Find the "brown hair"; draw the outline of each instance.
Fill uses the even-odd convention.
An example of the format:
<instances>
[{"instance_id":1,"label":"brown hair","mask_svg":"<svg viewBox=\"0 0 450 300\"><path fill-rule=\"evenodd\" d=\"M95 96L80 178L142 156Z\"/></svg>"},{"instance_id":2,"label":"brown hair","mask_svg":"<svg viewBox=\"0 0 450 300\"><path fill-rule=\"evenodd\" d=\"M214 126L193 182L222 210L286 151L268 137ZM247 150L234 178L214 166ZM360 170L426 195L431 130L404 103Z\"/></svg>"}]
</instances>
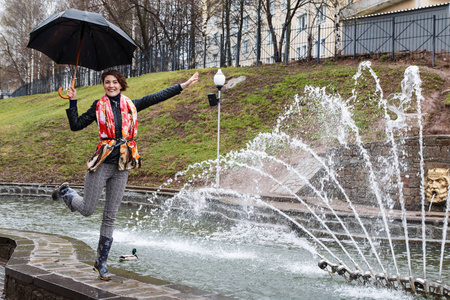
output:
<instances>
[{"instance_id":1,"label":"brown hair","mask_svg":"<svg viewBox=\"0 0 450 300\"><path fill-rule=\"evenodd\" d=\"M104 83L106 76L111 75L115 77L118 81L121 86L121 91L124 91L129 87L126 81L126 79L125 77L120 71L116 70L108 70L104 72L103 72L101 76L102 83Z\"/></svg>"}]
</instances>

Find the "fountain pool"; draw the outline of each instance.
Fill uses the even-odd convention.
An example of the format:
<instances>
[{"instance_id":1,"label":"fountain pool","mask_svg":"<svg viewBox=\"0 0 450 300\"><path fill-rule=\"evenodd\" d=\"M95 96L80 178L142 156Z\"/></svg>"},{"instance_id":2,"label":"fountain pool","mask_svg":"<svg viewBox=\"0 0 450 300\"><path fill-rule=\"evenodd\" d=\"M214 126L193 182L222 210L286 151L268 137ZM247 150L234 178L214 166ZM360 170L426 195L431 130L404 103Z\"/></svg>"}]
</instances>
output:
<instances>
[{"instance_id":1,"label":"fountain pool","mask_svg":"<svg viewBox=\"0 0 450 300\"><path fill-rule=\"evenodd\" d=\"M253 222L242 220L238 222L230 220L213 218L204 212L199 214L193 212L169 211L146 208L139 209L121 206L116 223L115 239L110 256L109 265L152 277L199 288L239 299L415 299L412 295L397 291L345 284L340 276L331 276L317 267L318 258L313 245L286 226L257 224ZM97 209L94 215L87 218L68 212L63 204L40 198L18 198L3 196L0 199L0 228L10 228L69 236L83 241L95 249L98 239L98 233L101 216L101 208ZM132 262L118 262L119 255L131 253L131 248L137 248L139 260ZM330 241L329 246L339 253L339 249ZM378 246L384 248L389 249L382 244Z\"/></svg>"}]
</instances>

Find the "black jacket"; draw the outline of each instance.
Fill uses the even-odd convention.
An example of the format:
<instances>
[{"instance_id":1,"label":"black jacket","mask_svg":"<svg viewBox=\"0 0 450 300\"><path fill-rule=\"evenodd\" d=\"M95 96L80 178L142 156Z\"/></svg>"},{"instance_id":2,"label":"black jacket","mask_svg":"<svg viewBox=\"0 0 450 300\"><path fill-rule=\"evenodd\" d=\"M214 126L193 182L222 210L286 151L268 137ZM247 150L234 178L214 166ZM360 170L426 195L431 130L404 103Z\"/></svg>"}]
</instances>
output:
<instances>
[{"instance_id":1,"label":"black jacket","mask_svg":"<svg viewBox=\"0 0 450 300\"><path fill-rule=\"evenodd\" d=\"M70 128L72 131L76 131L84 129L96 120L96 107L99 100L95 100L91 106L86 112L79 116L76 104L76 101L71 101L70 107L66 111L69 122ZM159 103L179 94L182 90L181 85L177 84L155 93L143 97L143 98L132 100L138 112L148 107ZM112 110L114 115L115 125L115 132L116 138L122 138L122 133L121 128L122 124L119 101L120 97L115 97L115 99L110 98ZM110 163L117 164L120 154L119 147L116 147L110 155L105 159L104 163Z\"/></svg>"}]
</instances>

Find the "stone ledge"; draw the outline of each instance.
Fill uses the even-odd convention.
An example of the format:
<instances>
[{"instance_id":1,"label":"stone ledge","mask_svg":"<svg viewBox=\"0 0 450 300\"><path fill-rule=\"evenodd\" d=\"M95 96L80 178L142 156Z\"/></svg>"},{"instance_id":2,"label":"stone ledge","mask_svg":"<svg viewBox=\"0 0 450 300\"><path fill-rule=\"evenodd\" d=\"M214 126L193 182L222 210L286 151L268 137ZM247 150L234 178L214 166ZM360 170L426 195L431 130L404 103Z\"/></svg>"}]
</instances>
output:
<instances>
[{"instance_id":1,"label":"stone ledge","mask_svg":"<svg viewBox=\"0 0 450 300\"><path fill-rule=\"evenodd\" d=\"M8 260L5 269L5 281L4 294L7 300L42 299L48 300L83 299L197 299L232 299L202 290L172 283L110 268L110 272L114 274L113 279L109 282L99 280L91 265L79 260L89 252L93 257L93 250L81 241L55 235L9 229L0 229L0 259Z\"/></svg>"},{"instance_id":2,"label":"stone ledge","mask_svg":"<svg viewBox=\"0 0 450 300\"><path fill-rule=\"evenodd\" d=\"M151 188L127 186L122 204L126 206L145 206L153 208L159 208L164 205L165 199L172 197L177 191L172 189L158 190ZM295 220L302 223L307 222L313 229L320 225L315 219L310 219L310 211L294 197L261 195L261 200L286 213ZM50 197L55 185L36 184L0 183L0 197L7 195L12 195L20 197ZM208 198L208 204L213 212L219 212L227 219L240 219L249 215L242 209L242 204L239 198L229 195L222 195L216 198ZM255 208L253 216L249 220L267 224L282 224L296 227L288 220L279 214L274 214L272 209L265 206L260 203L251 203ZM426 212L426 226L429 233L429 243L442 242L442 225L445 216L445 212ZM353 203L365 225L370 229L377 230L373 225L373 221L381 216L378 209L362 204ZM407 211L409 239L421 238L421 213L416 211ZM344 201L334 199L332 207L341 219L348 219L350 223L355 214L348 208L348 204ZM327 223L336 219L335 215L330 212L322 201L313 197L301 196L301 198L311 206L319 205L323 210ZM392 218L391 227L392 233L403 235L403 227L400 210L394 209L388 216ZM342 228L332 224L335 234L340 235L344 232ZM73 188L82 193L82 186L72 185ZM384 235L377 235L377 239L387 239ZM319 229L318 235L323 237L323 232ZM90 262L92 255L83 261ZM357 236L361 233L357 230L353 233ZM212 216L217 217L217 213L211 213ZM76 240L70 242L77 244ZM450 244L450 239L445 242ZM359 228L359 225L351 227Z\"/></svg>"}]
</instances>

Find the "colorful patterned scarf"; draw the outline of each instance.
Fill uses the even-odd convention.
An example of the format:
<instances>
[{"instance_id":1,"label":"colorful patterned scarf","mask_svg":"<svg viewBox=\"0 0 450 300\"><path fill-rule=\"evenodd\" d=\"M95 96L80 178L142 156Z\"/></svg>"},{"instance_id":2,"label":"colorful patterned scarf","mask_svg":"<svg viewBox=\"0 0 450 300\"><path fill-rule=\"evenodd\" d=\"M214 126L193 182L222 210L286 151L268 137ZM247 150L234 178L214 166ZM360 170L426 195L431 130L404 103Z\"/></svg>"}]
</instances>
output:
<instances>
[{"instance_id":1,"label":"colorful patterned scarf","mask_svg":"<svg viewBox=\"0 0 450 300\"><path fill-rule=\"evenodd\" d=\"M116 140L115 133L115 123L110 100L105 94L97 103L96 112L100 141L96 151L88 163L88 171L95 172L100 165L112 151L117 146L116 143L120 143L120 154L118 166L118 170L126 170L141 167L141 162L136 143L133 139L137 134L137 111L132 101L124 95L121 95L120 100L120 106L122 122L122 140Z\"/></svg>"}]
</instances>

